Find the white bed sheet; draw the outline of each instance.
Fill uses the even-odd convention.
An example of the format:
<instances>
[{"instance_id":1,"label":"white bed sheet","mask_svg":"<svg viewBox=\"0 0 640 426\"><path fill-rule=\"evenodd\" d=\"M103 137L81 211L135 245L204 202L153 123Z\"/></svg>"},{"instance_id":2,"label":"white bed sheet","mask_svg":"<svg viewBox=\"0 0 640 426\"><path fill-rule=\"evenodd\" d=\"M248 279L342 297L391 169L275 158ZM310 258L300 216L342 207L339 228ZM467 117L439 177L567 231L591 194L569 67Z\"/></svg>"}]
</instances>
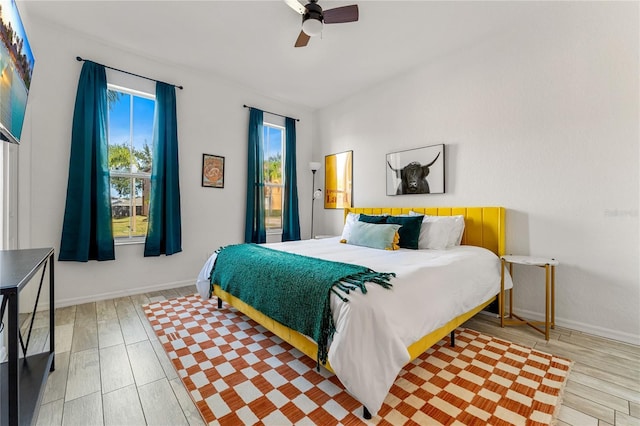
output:
<instances>
[{"instance_id":1,"label":"white bed sheet","mask_svg":"<svg viewBox=\"0 0 640 426\"><path fill-rule=\"evenodd\" d=\"M376 284L367 284L367 294L363 295L358 291L348 294L348 304L333 295L331 301L336 330L328 355L331 366L346 389L375 415L380 408L399 372L410 359L407 347L461 314L465 313L499 293L501 271L499 258L488 250L473 246L459 246L443 250L408 250L388 251L343 244L336 238L265 244L270 248L330 260L362 265L379 272L396 272L392 289L387 290ZM200 295L206 299L209 293L209 278L215 258L214 254L205 264L198 275L197 286ZM508 272L505 277L505 289L512 288L512 282Z\"/></svg>"}]
</instances>

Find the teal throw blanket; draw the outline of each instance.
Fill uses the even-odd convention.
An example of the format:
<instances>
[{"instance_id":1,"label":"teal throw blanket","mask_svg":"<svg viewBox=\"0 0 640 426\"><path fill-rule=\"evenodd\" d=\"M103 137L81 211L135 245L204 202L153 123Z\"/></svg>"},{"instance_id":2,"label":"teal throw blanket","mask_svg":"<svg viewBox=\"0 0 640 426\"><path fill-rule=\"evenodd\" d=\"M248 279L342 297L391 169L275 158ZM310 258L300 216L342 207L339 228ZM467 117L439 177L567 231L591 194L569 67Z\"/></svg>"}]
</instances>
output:
<instances>
[{"instance_id":1,"label":"teal throw blanket","mask_svg":"<svg viewBox=\"0 0 640 426\"><path fill-rule=\"evenodd\" d=\"M330 293L333 292L346 302L350 291L358 289L363 293L367 292L365 282L371 282L387 288L391 287L390 279L395 273L380 273L362 266L324 260L275 250L254 244L241 244L223 247L219 249L210 279L210 283L219 285L223 290L244 301L256 309L288 327L313 338L317 342L318 350L317 358L319 363L326 364L329 341L335 331L330 305Z\"/></svg>"}]
</instances>

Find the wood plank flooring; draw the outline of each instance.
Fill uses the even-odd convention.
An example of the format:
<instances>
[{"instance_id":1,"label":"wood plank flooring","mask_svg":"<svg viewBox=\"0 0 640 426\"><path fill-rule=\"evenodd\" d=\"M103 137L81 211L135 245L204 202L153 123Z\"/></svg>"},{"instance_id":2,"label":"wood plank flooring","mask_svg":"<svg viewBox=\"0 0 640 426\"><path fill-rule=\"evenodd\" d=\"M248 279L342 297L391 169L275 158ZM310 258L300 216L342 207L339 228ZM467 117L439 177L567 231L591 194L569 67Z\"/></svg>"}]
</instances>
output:
<instances>
[{"instance_id":1,"label":"wood plank flooring","mask_svg":"<svg viewBox=\"0 0 640 426\"><path fill-rule=\"evenodd\" d=\"M56 309L56 369L48 378L37 420L37 425L203 425L202 420L145 317L141 306L147 303L195 293L195 286L179 288ZM549 343L540 334L528 327L500 327L496 318L481 313L469 321L464 326L484 333L571 359L575 362L566 387L558 418L558 424L579 426L640 425L640 347L561 328L552 331ZM48 346L48 336L40 330L34 343L41 348ZM35 318L34 329L48 326L47 322ZM36 315L48 317L47 311Z\"/></svg>"}]
</instances>

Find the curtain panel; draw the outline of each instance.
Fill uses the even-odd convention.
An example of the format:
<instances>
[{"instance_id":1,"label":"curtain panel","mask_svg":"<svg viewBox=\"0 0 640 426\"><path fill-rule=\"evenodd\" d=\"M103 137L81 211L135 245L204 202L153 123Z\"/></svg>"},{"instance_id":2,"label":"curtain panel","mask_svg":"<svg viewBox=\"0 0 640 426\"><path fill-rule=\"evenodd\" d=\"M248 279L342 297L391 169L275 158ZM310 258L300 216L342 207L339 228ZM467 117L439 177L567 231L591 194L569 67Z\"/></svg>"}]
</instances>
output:
<instances>
[{"instance_id":1,"label":"curtain panel","mask_svg":"<svg viewBox=\"0 0 640 426\"><path fill-rule=\"evenodd\" d=\"M111 217L110 187L108 160L107 119L107 87L105 67L90 61L84 61L80 75L75 104L72 126L70 158L66 202L59 257L59 261L82 261L95 260L102 261L115 259Z\"/></svg>"},{"instance_id":2,"label":"curtain panel","mask_svg":"<svg viewBox=\"0 0 640 426\"><path fill-rule=\"evenodd\" d=\"M177 126L175 86L157 81L156 86L156 104L154 116L154 121L151 183L149 213L149 221L143 256L158 256L162 254L170 255L182 251L181 244L181 224Z\"/></svg>"},{"instance_id":3,"label":"curtain panel","mask_svg":"<svg viewBox=\"0 0 640 426\"><path fill-rule=\"evenodd\" d=\"M248 168L245 231L245 243L266 243L266 238L264 193L263 158L263 111L255 108L250 108L249 126L248 133Z\"/></svg>"},{"instance_id":4,"label":"curtain panel","mask_svg":"<svg viewBox=\"0 0 640 426\"><path fill-rule=\"evenodd\" d=\"M285 147L285 183L284 192L283 223L282 241L293 241L300 240L300 228L298 198L296 162L297 157L296 152L296 128L294 119L287 117L285 120Z\"/></svg>"}]
</instances>

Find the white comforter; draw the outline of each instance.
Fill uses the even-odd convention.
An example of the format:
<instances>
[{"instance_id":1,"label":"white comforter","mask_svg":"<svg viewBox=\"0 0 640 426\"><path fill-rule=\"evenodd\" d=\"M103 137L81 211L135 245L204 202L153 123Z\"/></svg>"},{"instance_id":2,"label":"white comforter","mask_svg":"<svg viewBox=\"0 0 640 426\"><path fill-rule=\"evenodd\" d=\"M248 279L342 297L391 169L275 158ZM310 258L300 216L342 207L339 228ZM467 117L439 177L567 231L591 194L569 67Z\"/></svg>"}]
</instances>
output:
<instances>
[{"instance_id":1,"label":"white comforter","mask_svg":"<svg viewBox=\"0 0 640 426\"><path fill-rule=\"evenodd\" d=\"M333 338L328 355L331 366L346 389L375 415L380 408L399 372L410 359L407 347L426 335L499 293L501 272L499 258L487 249L471 246L459 246L444 250L409 250L387 251L343 244L337 238L266 244L270 248L330 260L362 265L379 272L396 272L396 277L391 280L393 287L389 291L376 284L367 284L368 293L364 295L357 291L349 293L347 304L332 294L332 310L337 330ZM210 273L215 259L214 254L202 268L197 280L198 293L204 298L208 298ZM512 288L512 281L506 273L505 288Z\"/></svg>"}]
</instances>

